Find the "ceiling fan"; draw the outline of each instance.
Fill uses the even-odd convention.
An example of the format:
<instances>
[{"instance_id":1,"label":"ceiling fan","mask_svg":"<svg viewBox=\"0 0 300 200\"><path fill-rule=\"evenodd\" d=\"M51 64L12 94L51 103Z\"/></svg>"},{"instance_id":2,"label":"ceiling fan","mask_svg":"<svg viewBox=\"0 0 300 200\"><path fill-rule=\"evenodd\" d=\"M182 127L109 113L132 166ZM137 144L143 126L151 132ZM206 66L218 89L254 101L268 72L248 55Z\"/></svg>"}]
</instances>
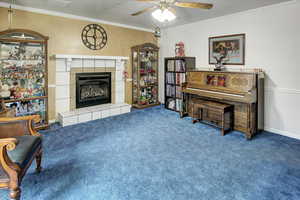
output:
<instances>
[{"instance_id":1,"label":"ceiling fan","mask_svg":"<svg viewBox=\"0 0 300 200\"><path fill-rule=\"evenodd\" d=\"M160 21L170 21L176 18L175 14L176 12L174 8L173 9L174 6L188 8L210 9L213 7L213 4L194 2L183 2L175 0L137 0L135 1L154 3L155 5L134 13L130 15L135 16L136 16L141 14L145 12L155 10L152 14L152 16Z\"/></svg>"}]
</instances>

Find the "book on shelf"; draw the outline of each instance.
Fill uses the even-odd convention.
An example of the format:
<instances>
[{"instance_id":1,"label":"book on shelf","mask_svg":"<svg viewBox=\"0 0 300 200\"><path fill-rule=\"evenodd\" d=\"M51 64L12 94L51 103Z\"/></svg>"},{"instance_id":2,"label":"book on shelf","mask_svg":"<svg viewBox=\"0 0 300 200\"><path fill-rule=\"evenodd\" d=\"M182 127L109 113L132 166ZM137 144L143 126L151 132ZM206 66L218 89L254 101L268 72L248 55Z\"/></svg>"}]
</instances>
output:
<instances>
[{"instance_id":1,"label":"book on shelf","mask_svg":"<svg viewBox=\"0 0 300 200\"><path fill-rule=\"evenodd\" d=\"M166 73L166 82L169 84L175 84L174 76L173 73Z\"/></svg>"},{"instance_id":2,"label":"book on shelf","mask_svg":"<svg viewBox=\"0 0 300 200\"><path fill-rule=\"evenodd\" d=\"M176 73L176 84L179 85L180 85L186 81L186 77L185 73Z\"/></svg>"},{"instance_id":3,"label":"book on shelf","mask_svg":"<svg viewBox=\"0 0 300 200\"><path fill-rule=\"evenodd\" d=\"M175 65L175 71L178 72L185 72L186 70L186 68L185 61L181 60L176 60Z\"/></svg>"},{"instance_id":4,"label":"book on shelf","mask_svg":"<svg viewBox=\"0 0 300 200\"><path fill-rule=\"evenodd\" d=\"M176 111L182 111L183 105L183 100L179 99L176 99Z\"/></svg>"},{"instance_id":5,"label":"book on shelf","mask_svg":"<svg viewBox=\"0 0 300 200\"><path fill-rule=\"evenodd\" d=\"M175 87L171 85L167 85L166 88L166 95L170 97L174 97L175 95Z\"/></svg>"},{"instance_id":6,"label":"book on shelf","mask_svg":"<svg viewBox=\"0 0 300 200\"><path fill-rule=\"evenodd\" d=\"M183 96L182 92L181 87L176 87L176 98L182 98Z\"/></svg>"},{"instance_id":7,"label":"book on shelf","mask_svg":"<svg viewBox=\"0 0 300 200\"><path fill-rule=\"evenodd\" d=\"M168 60L167 65L167 70L170 71L174 71L174 69L175 61L173 60Z\"/></svg>"}]
</instances>

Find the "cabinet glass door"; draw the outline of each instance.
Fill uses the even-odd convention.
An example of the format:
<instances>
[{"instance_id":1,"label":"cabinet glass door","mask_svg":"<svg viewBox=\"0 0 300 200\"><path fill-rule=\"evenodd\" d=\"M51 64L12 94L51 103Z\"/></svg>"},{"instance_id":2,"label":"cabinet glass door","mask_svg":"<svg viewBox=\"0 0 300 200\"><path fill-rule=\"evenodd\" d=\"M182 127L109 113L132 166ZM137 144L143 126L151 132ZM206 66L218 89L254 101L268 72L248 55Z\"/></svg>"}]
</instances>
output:
<instances>
[{"instance_id":1,"label":"cabinet glass door","mask_svg":"<svg viewBox=\"0 0 300 200\"><path fill-rule=\"evenodd\" d=\"M45 67L44 48L42 44L38 43L28 43L20 42L12 43L0 42L0 70L1 76L0 81L0 85L2 89L1 93L1 97L5 99L14 99L31 98L44 96L46 95L45 84L45 78L46 74Z\"/></svg>"}]
</instances>

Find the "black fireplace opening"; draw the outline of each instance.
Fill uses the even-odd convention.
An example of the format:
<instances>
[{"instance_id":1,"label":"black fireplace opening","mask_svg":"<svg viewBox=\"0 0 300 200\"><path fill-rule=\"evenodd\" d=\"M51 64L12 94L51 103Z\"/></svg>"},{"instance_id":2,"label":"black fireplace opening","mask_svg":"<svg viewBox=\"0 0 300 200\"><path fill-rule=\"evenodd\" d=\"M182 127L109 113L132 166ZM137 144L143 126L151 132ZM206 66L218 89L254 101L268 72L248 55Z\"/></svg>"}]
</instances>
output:
<instances>
[{"instance_id":1,"label":"black fireplace opening","mask_svg":"<svg viewBox=\"0 0 300 200\"><path fill-rule=\"evenodd\" d=\"M111 103L111 73L103 72L95 73L77 73L76 76L76 108L81 108L85 107L98 105L107 103Z\"/></svg>"}]
</instances>

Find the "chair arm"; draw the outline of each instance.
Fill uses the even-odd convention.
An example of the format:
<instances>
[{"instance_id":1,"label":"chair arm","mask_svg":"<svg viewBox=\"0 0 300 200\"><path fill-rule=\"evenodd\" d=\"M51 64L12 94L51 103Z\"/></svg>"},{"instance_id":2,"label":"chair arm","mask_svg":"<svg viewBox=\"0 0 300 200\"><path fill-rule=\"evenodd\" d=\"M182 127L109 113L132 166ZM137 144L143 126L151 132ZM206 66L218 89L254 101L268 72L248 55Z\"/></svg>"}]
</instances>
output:
<instances>
[{"instance_id":1,"label":"chair arm","mask_svg":"<svg viewBox=\"0 0 300 200\"><path fill-rule=\"evenodd\" d=\"M11 118L3 117L5 118L0 117L0 123L3 122L16 122L21 121L19 122L26 121L27 121L27 125L26 127L29 133L34 136L40 136L40 134L35 130L34 125L34 124L40 122L40 120L41 120L39 115L32 115L28 116L16 117Z\"/></svg>"},{"instance_id":2,"label":"chair arm","mask_svg":"<svg viewBox=\"0 0 300 200\"><path fill-rule=\"evenodd\" d=\"M4 148L5 146L6 148L6 149L10 151L15 149L15 148L18 143L17 139L15 138L3 138L5 139L0 139L0 149Z\"/></svg>"},{"instance_id":3,"label":"chair arm","mask_svg":"<svg viewBox=\"0 0 300 200\"><path fill-rule=\"evenodd\" d=\"M0 163L3 169L10 177L15 175L17 171L20 171L20 167L16 164L12 162L7 154L7 150L10 151L14 150L15 149L18 142L16 138L7 138L3 139L0 139Z\"/></svg>"}]
</instances>

